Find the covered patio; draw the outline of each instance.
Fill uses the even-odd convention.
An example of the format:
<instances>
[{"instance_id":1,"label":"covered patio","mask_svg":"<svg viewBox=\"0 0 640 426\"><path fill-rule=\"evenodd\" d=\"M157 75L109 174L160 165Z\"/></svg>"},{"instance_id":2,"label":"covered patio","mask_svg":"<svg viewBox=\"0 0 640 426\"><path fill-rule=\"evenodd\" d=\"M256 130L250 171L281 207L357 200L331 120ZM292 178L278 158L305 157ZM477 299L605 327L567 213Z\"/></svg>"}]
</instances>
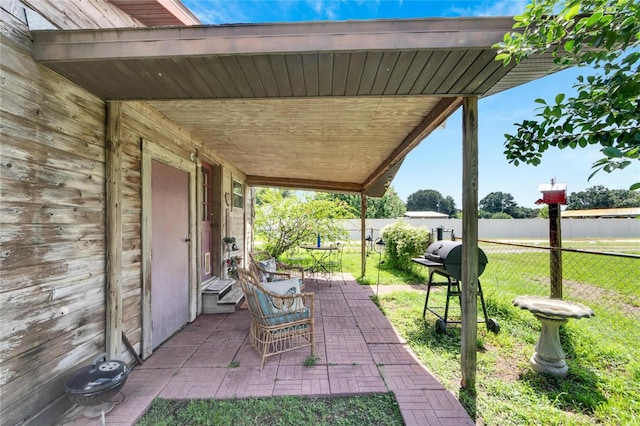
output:
<instances>
[{"instance_id":1,"label":"covered patio","mask_svg":"<svg viewBox=\"0 0 640 426\"><path fill-rule=\"evenodd\" d=\"M396 390L407 424L461 423L458 415L468 419L454 397L422 370L363 291L350 279L347 285L318 286L319 365L307 370L300 366L304 352L269 360L266 370L257 373L257 357L245 343L249 320L246 312L220 317L202 316L202 292L211 277L226 275L229 255L222 238L238 238L238 257L246 259L253 249L254 187L270 187L361 194L362 270L366 264L365 217L367 198L383 196L408 153L448 120L455 111L462 108L463 199L464 279L462 302L466 318L476 318L476 275L479 99L524 84L557 70L549 54L506 66L496 60L493 45L512 29L512 17L392 20L201 26L179 2L101 0L80 2L10 1L2 8L3 96L3 152L11 161L2 162L4 225L9 236L3 260L3 351L2 418L9 423L51 423L71 407L62 387L70 371L101 353L131 363L134 355L144 358L126 385L126 399L108 419L133 423L155 396L228 396L269 395L287 392L331 395L359 391ZM475 388L476 324L474 320L463 329L461 345L462 387ZM175 5L174 19L152 20L160 3ZM27 9L51 24L40 30L28 23ZM153 319L171 309L172 322ZM180 288L179 305L170 289ZM258 379L257 385L242 378Z\"/></svg>"},{"instance_id":2,"label":"covered patio","mask_svg":"<svg viewBox=\"0 0 640 426\"><path fill-rule=\"evenodd\" d=\"M364 254L367 197L383 197L407 154L444 123L457 109L462 108L463 205L464 277L477 277L478 100L558 71L551 54L533 55L518 64L497 62L495 44L514 28L512 17L392 20L204 26L33 31L35 60L106 102L108 112L106 120L108 146L106 201L108 258L115 260L107 263L108 354L114 358L121 353L122 305L121 251L123 174L130 167L123 147L128 142L121 130L126 128L128 105L144 107L142 126L154 127L147 118L154 115L160 125L170 122L199 142L198 148L175 147L177 157L200 165L225 160L229 165L228 180L250 188L265 187L361 194L361 247ZM476 324L465 324L462 342L463 388L475 389ZM150 277L148 273L151 233L142 228L143 312L150 312ZM462 301L465 318L476 318L474 278L464 278ZM152 355L150 320L142 318L142 357ZM200 268L193 260L202 250L202 244L191 251L191 294L196 295ZM228 199L217 217L229 233L233 207ZM236 219L252 227L253 205L248 203ZM196 319L197 299L191 296L189 320ZM192 223L191 235L201 235L204 224ZM252 249L250 232L244 231L245 252ZM149 173L141 170L141 182L150 182ZM195 191L191 198L201 203L203 193ZM152 140L143 143L151 152ZM366 260L363 253L361 260L363 274Z\"/></svg>"},{"instance_id":3,"label":"covered patio","mask_svg":"<svg viewBox=\"0 0 640 426\"><path fill-rule=\"evenodd\" d=\"M315 328L318 359L313 367L305 367L303 363L310 353L306 348L270 357L261 371L259 356L247 341L250 319L249 312L245 309L229 314L202 315L162 345L144 364L134 367L123 390L124 400L106 416L107 424L132 425L144 414L155 397L171 399L223 399L293 395L316 397L344 396L392 391L395 395L406 425L474 425L458 400L420 363L370 297L376 293L372 287L358 285L350 274L333 276L332 286L324 279L306 279L306 289L315 293ZM101 420L84 417L81 411L76 410L65 420L64 425L99 425Z\"/></svg>"}]
</instances>

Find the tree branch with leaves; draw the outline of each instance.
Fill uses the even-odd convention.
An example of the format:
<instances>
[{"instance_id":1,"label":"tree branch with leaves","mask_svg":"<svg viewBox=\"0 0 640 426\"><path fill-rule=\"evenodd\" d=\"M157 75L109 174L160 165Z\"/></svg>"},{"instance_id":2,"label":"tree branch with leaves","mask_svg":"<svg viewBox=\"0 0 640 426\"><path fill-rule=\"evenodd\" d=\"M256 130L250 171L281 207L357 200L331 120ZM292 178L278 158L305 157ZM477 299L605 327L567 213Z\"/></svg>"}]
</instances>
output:
<instances>
[{"instance_id":1,"label":"tree branch with leaves","mask_svg":"<svg viewBox=\"0 0 640 426\"><path fill-rule=\"evenodd\" d=\"M633 0L532 0L523 14L515 17L514 32L506 34L502 42L495 45L498 50L497 59L509 64L512 60L518 62L537 53L551 53L558 67L581 66L590 67L595 71L595 75L579 76L574 87L578 95L572 97L560 92L551 103L541 98L534 101L542 105L535 119L516 123L516 134L506 134L505 153L508 160L516 166L521 163L540 165L542 155L550 146L562 149L600 145L603 156L592 165L594 170L589 179L601 171L610 172L625 168L640 160L640 50L640 4ZM640 182L635 182L630 189L640 189Z\"/></svg>"},{"instance_id":2,"label":"tree branch with leaves","mask_svg":"<svg viewBox=\"0 0 640 426\"><path fill-rule=\"evenodd\" d=\"M315 242L318 235L328 242L339 241L349 234L334 219L341 219L349 217L348 207L343 202L311 197L300 198L292 192L274 189L261 189L257 195L254 224L256 235L263 244L263 248L276 258L286 251L302 244Z\"/></svg>"}]
</instances>

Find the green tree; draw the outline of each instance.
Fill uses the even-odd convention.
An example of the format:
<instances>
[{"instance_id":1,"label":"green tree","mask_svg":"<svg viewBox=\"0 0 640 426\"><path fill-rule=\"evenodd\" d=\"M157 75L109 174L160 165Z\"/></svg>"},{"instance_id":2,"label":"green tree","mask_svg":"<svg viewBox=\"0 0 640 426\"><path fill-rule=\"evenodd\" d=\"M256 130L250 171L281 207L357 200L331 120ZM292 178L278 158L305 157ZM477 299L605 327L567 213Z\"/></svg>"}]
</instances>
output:
<instances>
[{"instance_id":1,"label":"green tree","mask_svg":"<svg viewBox=\"0 0 640 426\"><path fill-rule=\"evenodd\" d=\"M261 203L256 206L256 213L254 221L256 236L264 243L265 247L273 256L277 257L287 250L298 246L303 243L315 242L317 234L327 241L333 241L342 239L346 236L346 232L334 219L343 219L349 217L348 207L342 202L325 199L318 199L311 197L300 198L296 196L285 196L286 192L275 189L267 189L261 192Z\"/></svg>"},{"instance_id":2,"label":"green tree","mask_svg":"<svg viewBox=\"0 0 640 426\"><path fill-rule=\"evenodd\" d=\"M255 195L255 202L256 206L259 206L266 202L265 198L269 199L273 195L273 191L278 191L281 197L285 198L290 197L295 197L295 191L288 189L284 189L262 188L257 188Z\"/></svg>"},{"instance_id":3,"label":"green tree","mask_svg":"<svg viewBox=\"0 0 640 426\"><path fill-rule=\"evenodd\" d=\"M481 219L491 219L494 213L481 209L479 209L478 212L478 217Z\"/></svg>"},{"instance_id":4,"label":"green tree","mask_svg":"<svg viewBox=\"0 0 640 426\"><path fill-rule=\"evenodd\" d=\"M537 216L538 218L547 219L549 218L549 209L548 205L544 205L543 207L538 210L538 214Z\"/></svg>"},{"instance_id":5,"label":"green tree","mask_svg":"<svg viewBox=\"0 0 640 426\"><path fill-rule=\"evenodd\" d=\"M585 191L575 192L571 193L567 198L567 210L597 209L631 207L640 207L640 192L628 190L611 190L601 185L597 185L586 189Z\"/></svg>"},{"instance_id":6,"label":"green tree","mask_svg":"<svg viewBox=\"0 0 640 426\"><path fill-rule=\"evenodd\" d=\"M499 213L504 213L510 217L508 218L534 218L538 216L538 209L533 209L517 205L513 197L510 193L496 192L492 192L479 201L479 218L503 218L494 214Z\"/></svg>"},{"instance_id":7,"label":"green tree","mask_svg":"<svg viewBox=\"0 0 640 426\"><path fill-rule=\"evenodd\" d=\"M382 197L367 197L367 204L366 218L374 219L375 218L393 218L402 217L406 211L405 204L391 186ZM324 196L329 199L339 200L345 202L348 206L353 215L352 218L359 218L361 209L361 195L331 193Z\"/></svg>"},{"instance_id":8,"label":"green tree","mask_svg":"<svg viewBox=\"0 0 640 426\"><path fill-rule=\"evenodd\" d=\"M409 195L407 199L406 208L409 211L434 211L447 214L451 217L455 215L456 213L455 201L451 196L443 197L441 193L435 190L428 189L424 190L420 190Z\"/></svg>"},{"instance_id":9,"label":"green tree","mask_svg":"<svg viewBox=\"0 0 640 426\"><path fill-rule=\"evenodd\" d=\"M530 208L519 206L518 206L516 210L516 214L512 217L517 218L535 218L539 216L539 212L541 210L538 208Z\"/></svg>"},{"instance_id":10,"label":"green tree","mask_svg":"<svg viewBox=\"0 0 640 426\"><path fill-rule=\"evenodd\" d=\"M491 219L512 219L512 216L504 212L499 212L492 214Z\"/></svg>"},{"instance_id":11,"label":"green tree","mask_svg":"<svg viewBox=\"0 0 640 426\"><path fill-rule=\"evenodd\" d=\"M613 202L613 207L615 208L636 207L640 207L640 191L636 190L635 191L622 189L614 189L610 191Z\"/></svg>"},{"instance_id":12,"label":"green tree","mask_svg":"<svg viewBox=\"0 0 640 426\"><path fill-rule=\"evenodd\" d=\"M638 68L640 61L640 4L637 0L532 0L523 14L515 17L514 29L523 30L504 35L504 41L495 45L499 50L496 58L507 64L512 60L518 61L537 53L552 52L559 67L579 65L592 68L596 73L587 77L579 76L575 85L577 96L568 97L560 92L552 102L536 99L541 105L541 112L536 115L536 120L526 120L516 125L518 130L514 135L506 134L505 153L508 160L516 165L522 162L538 166L543 152L552 146L562 149L600 145L603 156L593 164L594 174L602 170L609 172L626 167L640 159L640 73ZM640 189L640 182L635 182L630 189Z\"/></svg>"},{"instance_id":13,"label":"green tree","mask_svg":"<svg viewBox=\"0 0 640 426\"><path fill-rule=\"evenodd\" d=\"M517 207L517 202L516 204L513 197L510 193L496 192L492 192L479 201L479 207L480 209L493 214L498 213L505 213L512 217Z\"/></svg>"},{"instance_id":14,"label":"green tree","mask_svg":"<svg viewBox=\"0 0 640 426\"><path fill-rule=\"evenodd\" d=\"M367 198L367 213L366 218L395 218L402 217L407 210L405 204L392 187L390 187L381 198Z\"/></svg>"}]
</instances>

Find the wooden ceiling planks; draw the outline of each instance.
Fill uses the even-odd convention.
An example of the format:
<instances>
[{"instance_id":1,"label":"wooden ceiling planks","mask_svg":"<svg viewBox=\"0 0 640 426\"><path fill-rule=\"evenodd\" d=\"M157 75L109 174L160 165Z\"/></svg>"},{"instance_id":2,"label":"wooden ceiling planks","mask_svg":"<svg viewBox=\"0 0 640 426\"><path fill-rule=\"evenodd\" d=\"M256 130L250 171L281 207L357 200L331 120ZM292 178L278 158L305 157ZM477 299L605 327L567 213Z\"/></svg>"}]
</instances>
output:
<instances>
[{"instance_id":1,"label":"wooden ceiling planks","mask_svg":"<svg viewBox=\"0 0 640 426\"><path fill-rule=\"evenodd\" d=\"M325 171L323 178L329 181L364 181L384 159L392 153L395 146L388 141L403 139L421 122L423 118L437 103L438 98L382 97L347 97L343 98L311 98L232 100L156 101L148 102L172 121L185 128L222 156L237 165L248 175L276 177L283 172L273 164L295 164L294 170L287 170L287 176L297 179L310 179L316 176L317 168Z\"/></svg>"}]
</instances>

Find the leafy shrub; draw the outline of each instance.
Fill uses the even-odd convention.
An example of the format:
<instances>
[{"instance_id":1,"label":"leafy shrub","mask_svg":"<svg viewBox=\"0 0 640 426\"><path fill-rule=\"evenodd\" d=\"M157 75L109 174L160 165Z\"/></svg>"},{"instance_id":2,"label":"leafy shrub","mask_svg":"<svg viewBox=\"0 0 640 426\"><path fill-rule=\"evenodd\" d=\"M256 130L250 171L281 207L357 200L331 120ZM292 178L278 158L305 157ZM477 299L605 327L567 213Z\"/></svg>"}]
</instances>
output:
<instances>
[{"instance_id":1,"label":"leafy shrub","mask_svg":"<svg viewBox=\"0 0 640 426\"><path fill-rule=\"evenodd\" d=\"M512 219L512 216L504 212L499 212L492 214L491 219Z\"/></svg>"},{"instance_id":2,"label":"leafy shrub","mask_svg":"<svg viewBox=\"0 0 640 426\"><path fill-rule=\"evenodd\" d=\"M411 226L405 222L398 221L384 227L381 232L382 237L385 243L385 256L389 266L397 268L404 271L411 272L413 264L411 258L423 255L429 245L431 236L429 230L423 227L417 228Z\"/></svg>"}]
</instances>

